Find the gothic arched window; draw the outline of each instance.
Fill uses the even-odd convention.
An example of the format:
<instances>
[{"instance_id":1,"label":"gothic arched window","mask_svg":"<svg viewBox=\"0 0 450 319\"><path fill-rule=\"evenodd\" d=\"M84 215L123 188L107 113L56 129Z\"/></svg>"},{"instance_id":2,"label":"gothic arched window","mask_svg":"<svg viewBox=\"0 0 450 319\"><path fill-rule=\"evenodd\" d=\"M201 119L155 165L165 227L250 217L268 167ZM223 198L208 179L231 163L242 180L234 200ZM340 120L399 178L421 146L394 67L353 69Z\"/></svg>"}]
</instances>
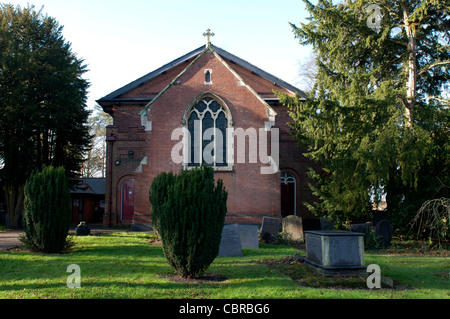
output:
<instances>
[{"instance_id":1,"label":"gothic arched window","mask_svg":"<svg viewBox=\"0 0 450 319\"><path fill-rule=\"evenodd\" d=\"M206 96L199 99L190 109L187 115L188 142L187 149L188 151L186 167L193 167L203 165L207 165L219 168L222 167L228 167L227 150L228 143L227 138L227 129L229 121L229 114L224 106L211 96Z\"/></svg>"}]
</instances>

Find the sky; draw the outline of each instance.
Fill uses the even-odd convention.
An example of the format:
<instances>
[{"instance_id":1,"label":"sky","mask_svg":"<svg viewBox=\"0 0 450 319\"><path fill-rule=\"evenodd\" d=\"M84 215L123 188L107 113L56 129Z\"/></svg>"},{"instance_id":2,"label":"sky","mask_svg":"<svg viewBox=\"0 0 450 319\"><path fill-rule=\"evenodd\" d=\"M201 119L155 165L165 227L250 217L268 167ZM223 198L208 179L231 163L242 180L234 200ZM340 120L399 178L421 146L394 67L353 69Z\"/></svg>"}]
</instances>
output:
<instances>
[{"instance_id":1,"label":"sky","mask_svg":"<svg viewBox=\"0 0 450 319\"><path fill-rule=\"evenodd\" d=\"M63 34L66 40L71 43L72 51L87 64L89 71L83 76L91 83L87 105L90 109L97 105L95 101L142 76L205 44L207 39L202 35L209 27L215 36L211 38L211 43L300 88L299 66L310 54L310 48L300 45L293 32L289 22L299 25L306 22L307 13L303 2L299 0L168 0L161 1L151 0L24 0L11 0L2 2L27 7L29 3L38 10L42 8L42 13L53 17L64 27Z\"/></svg>"}]
</instances>

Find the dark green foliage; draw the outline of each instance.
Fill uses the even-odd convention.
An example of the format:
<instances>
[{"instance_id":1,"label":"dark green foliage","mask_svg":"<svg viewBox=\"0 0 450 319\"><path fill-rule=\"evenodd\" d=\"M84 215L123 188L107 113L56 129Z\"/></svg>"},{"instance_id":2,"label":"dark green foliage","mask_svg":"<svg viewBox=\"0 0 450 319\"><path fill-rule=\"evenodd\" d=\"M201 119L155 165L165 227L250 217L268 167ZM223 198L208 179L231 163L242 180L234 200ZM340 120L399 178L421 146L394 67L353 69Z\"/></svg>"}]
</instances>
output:
<instances>
[{"instance_id":1,"label":"dark green foliage","mask_svg":"<svg viewBox=\"0 0 450 319\"><path fill-rule=\"evenodd\" d=\"M67 244L66 239L68 234L70 213L70 197L67 178L63 167L55 168L51 166L45 168L40 172L32 173L25 186L24 215L24 223L25 237L21 238L27 245L46 253L59 253L65 250Z\"/></svg>"},{"instance_id":2,"label":"dark green foliage","mask_svg":"<svg viewBox=\"0 0 450 319\"><path fill-rule=\"evenodd\" d=\"M299 142L309 150L307 157L320 164L321 170L311 170L310 175L315 183L311 187L319 201L306 205L313 213L342 222L355 217L370 218L373 203L385 199L387 203L389 218L397 229L407 224L427 199L450 196L449 120L450 116L448 93L449 86L448 67L450 63L449 0L411 0L401 1L371 0L339 1L318 0L316 4L303 0L310 15L309 22L298 27L292 24L295 35L303 45L311 45L316 55L317 74L314 88L306 100L279 94L280 100L288 107L293 120L291 125ZM370 28L371 12L367 11L370 5L375 5L381 10L380 25L376 28Z\"/></svg>"},{"instance_id":3,"label":"dark green foliage","mask_svg":"<svg viewBox=\"0 0 450 319\"><path fill-rule=\"evenodd\" d=\"M79 59L71 49L70 43L65 40L62 33L63 28L55 19L35 10L33 6L23 8L7 4L0 4L0 177L3 181L10 225L18 226L18 218L23 200L23 186L33 170L41 170L43 166L50 165L55 167L64 166L69 177L74 177L79 170L83 161L83 154L89 145L90 139L87 123L89 112L86 107L88 81L82 77L87 70L83 60Z\"/></svg>"},{"instance_id":4,"label":"dark green foliage","mask_svg":"<svg viewBox=\"0 0 450 319\"><path fill-rule=\"evenodd\" d=\"M227 193L224 188L222 180L219 179L215 186L213 170L210 166L183 171L177 175L171 173L162 173L153 180L149 194L152 207L152 223L161 238L165 256L171 266L183 277L196 277L206 270L218 254L222 230L227 210Z\"/></svg>"},{"instance_id":5,"label":"dark green foliage","mask_svg":"<svg viewBox=\"0 0 450 319\"><path fill-rule=\"evenodd\" d=\"M375 230L371 227L366 227L365 234L365 242L364 240L366 250L376 250L384 248L383 239L382 237L376 234Z\"/></svg>"}]
</instances>

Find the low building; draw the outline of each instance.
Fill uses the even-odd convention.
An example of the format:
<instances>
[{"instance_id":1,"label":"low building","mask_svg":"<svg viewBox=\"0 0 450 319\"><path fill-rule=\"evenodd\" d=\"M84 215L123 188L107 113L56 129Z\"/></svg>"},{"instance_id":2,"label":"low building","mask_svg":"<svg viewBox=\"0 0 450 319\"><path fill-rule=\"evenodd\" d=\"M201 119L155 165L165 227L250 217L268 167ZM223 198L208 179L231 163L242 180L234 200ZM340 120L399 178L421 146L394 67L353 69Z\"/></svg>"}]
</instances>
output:
<instances>
[{"instance_id":1,"label":"low building","mask_svg":"<svg viewBox=\"0 0 450 319\"><path fill-rule=\"evenodd\" d=\"M84 221L89 224L98 223L102 223L105 205L105 190L106 178L82 178L74 188L70 190L71 204L72 209L71 222L73 224L77 224L82 221Z\"/></svg>"}]
</instances>

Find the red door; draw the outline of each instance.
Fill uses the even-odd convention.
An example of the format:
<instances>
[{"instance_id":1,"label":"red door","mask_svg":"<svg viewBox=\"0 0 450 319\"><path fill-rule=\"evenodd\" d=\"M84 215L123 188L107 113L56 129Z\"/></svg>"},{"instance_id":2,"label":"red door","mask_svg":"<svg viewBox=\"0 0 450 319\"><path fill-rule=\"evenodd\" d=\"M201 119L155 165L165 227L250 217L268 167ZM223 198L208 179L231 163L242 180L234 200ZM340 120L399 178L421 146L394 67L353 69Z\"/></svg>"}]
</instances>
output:
<instances>
[{"instance_id":1,"label":"red door","mask_svg":"<svg viewBox=\"0 0 450 319\"><path fill-rule=\"evenodd\" d=\"M122 221L131 221L134 213L134 180L130 179L131 180L127 180L122 183L121 192L121 217Z\"/></svg>"}]
</instances>

